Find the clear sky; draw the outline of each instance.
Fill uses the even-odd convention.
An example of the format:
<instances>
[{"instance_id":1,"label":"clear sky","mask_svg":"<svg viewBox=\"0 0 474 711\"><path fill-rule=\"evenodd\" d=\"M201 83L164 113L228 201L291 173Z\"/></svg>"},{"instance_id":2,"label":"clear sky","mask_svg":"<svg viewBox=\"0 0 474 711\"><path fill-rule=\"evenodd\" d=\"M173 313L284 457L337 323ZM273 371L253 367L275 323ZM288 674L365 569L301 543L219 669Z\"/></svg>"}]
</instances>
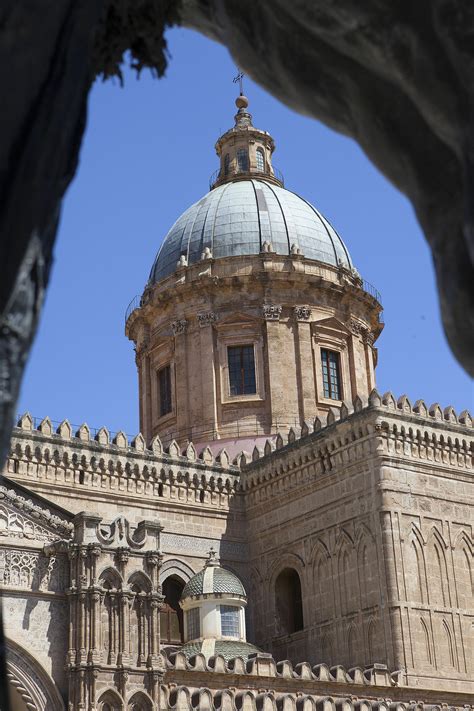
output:
<instances>
[{"instance_id":1,"label":"clear sky","mask_svg":"<svg viewBox=\"0 0 474 711\"><path fill-rule=\"evenodd\" d=\"M214 149L216 138L233 124L237 88L231 81L237 71L226 49L193 32L175 28L167 33L171 58L165 79L155 80L146 72L138 79L127 69L123 88L116 82L96 82L90 97L88 123L77 175L65 199L55 255L55 264L40 327L24 379L18 411L55 420L69 419L72 423L136 433L138 428L137 377L132 344L124 336L124 312L130 300L142 291L160 243L179 214L208 191L208 178L218 165ZM441 325L430 252L408 201L374 168L354 142L331 131L314 120L294 113L246 78L245 86L255 126L269 131L277 142L274 163L284 174L286 187L304 196L328 217L342 236L361 275L382 293L386 326L379 340L378 390L392 390L396 397L405 393L413 402L417 399L473 410L473 384L449 351Z\"/></svg>"}]
</instances>

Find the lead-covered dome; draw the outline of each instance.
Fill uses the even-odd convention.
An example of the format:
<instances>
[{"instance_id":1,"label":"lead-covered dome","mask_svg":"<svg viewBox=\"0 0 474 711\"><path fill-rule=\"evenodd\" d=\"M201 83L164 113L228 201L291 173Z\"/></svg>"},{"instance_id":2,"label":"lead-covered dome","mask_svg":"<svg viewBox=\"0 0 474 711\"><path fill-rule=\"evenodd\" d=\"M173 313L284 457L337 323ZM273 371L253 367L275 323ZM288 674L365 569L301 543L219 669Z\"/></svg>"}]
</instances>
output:
<instances>
[{"instance_id":1,"label":"lead-covered dome","mask_svg":"<svg viewBox=\"0 0 474 711\"><path fill-rule=\"evenodd\" d=\"M282 255L289 255L297 249L304 257L334 266L343 266L351 270L353 265L348 251L340 236L323 215L307 201L296 194L264 179L239 179L220 184L182 214L165 237L151 270L149 282L156 283L174 272L180 260L184 264L191 265L201 260L204 253L216 258L258 254L263 251L266 243L270 243L272 251Z\"/></svg>"}]
</instances>

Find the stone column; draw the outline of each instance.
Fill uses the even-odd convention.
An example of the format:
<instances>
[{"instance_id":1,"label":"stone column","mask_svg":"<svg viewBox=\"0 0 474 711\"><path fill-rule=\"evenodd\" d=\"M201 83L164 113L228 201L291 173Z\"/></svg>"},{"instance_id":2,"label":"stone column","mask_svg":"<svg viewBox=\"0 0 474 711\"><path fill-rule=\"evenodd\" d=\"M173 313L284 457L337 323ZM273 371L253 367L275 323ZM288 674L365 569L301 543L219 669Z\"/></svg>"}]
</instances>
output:
<instances>
[{"instance_id":1,"label":"stone column","mask_svg":"<svg viewBox=\"0 0 474 711\"><path fill-rule=\"evenodd\" d=\"M368 330L364 335L363 340L365 352L366 366L367 376L368 394L376 387L376 383L374 363L374 356L373 347L374 339L373 334Z\"/></svg>"},{"instance_id":2,"label":"stone column","mask_svg":"<svg viewBox=\"0 0 474 711\"><path fill-rule=\"evenodd\" d=\"M200 334L200 353L201 375L202 409L202 418L203 428L206 436L212 437L217 435L218 431L217 416L217 397L215 368L214 345L214 335L212 324L214 321L212 311L205 314L200 314L199 322Z\"/></svg>"},{"instance_id":3,"label":"stone column","mask_svg":"<svg viewBox=\"0 0 474 711\"><path fill-rule=\"evenodd\" d=\"M90 620L90 645L88 653L88 662L100 662L100 644L99 640L100 628L100 601L101 597L99 588L95 587L90 589L89 594Z\"/></svg>"},{"instance_id":4,"label":"stone column","mask_svg":"<svg viewBox=\"0 0 474 711\"><path fill-rule=\"evenodd\" d=\"M149 598L148 602L149 616L149 654L147 662L149 667L155 667L159 660L160 637L159 626L159 613L163 606L163 596L156 593L152 593Z\"/></svg>"},{"instance_id":5,"label":"stone column","mask_svg":"<svg viewBox=\"0 0 474 711\"><path fill-rule=\"evenodd\" d=\"M294 310L294 315L296 322L295 344L300 416L301 422L312 422L316 415L316 393L314 375L312 346L311 327L310 323L311 313L311 309L304 306L297 306Z\"/></svg>"},{"instance_id":6,"label":"stone column","mask_svg":"<svg viewBox=\"0 0 474 711\"><path fill-rule=\"evenodd\" d=\"M131 596L128 591L122 591L117 594L118 630L118 665L127 664L130 660L129 647L130 649L130 622L129 615Z\"/></svg>"},{"instance_id":7,"label":"stone column","mask_svg":"<svg viewBox=\"0 0 474 711\"><path fill-rule=\"evenodd\" d=\"M158 711L160 707L160 686L163 680L164 674L164 669L153 669L148 672L148 678L149 692L153 702L153 707L154 711Z\"/></svg>"},{"instance_id":8,"label":"stone column","mask_svg":"<svg viewBox=\"0 0 474 711\"><path fill-rule=\"evenodd\" d=\"M386 581L386 603L382 609L386 639L391 640L391 649L387 650L389 654L388 665L394 669L405 668L405 660L403 638L403 632L401 626L399 597L397 577L391 514L388 510L380 514L380 521L382 553L385 574L381 579ZM389 658L392 651L393 657Z\"/></svg>"},{"instance_id":9,"label":"stone column","mask_svg":"<svg viewBox=\"0 0 474 711\"><path fill-rule=\"evenodd\" d=\"M176 428L179 434L178 439L192 439L188 431L190 424L188 420L188 396L189 392L188 375L188 370L186 360L187 334L187 321L183 320L175 323L180 325L175 327L174 374L174 380L176 419Z\"/></svg>"},{"instance_id":10,"label":"stone column","mask_svg":"<svg viewBox=\"0 0 474 711\"><path fill-rule=\"evenodd\" d=\"M294 363L293 358L288 359L288 349L291 344L292 355L294 355L294 344L292 335L286 324L280 323L281 306L265 304L262 309L266 321L267 349L272 428L273 432L277 427L283 430L300 423L294 421L299 419L297 395L297 382L295 370L288 367L289 362ZM286 387L281 387L284 380Z\"/></svg>"}]
</instances>

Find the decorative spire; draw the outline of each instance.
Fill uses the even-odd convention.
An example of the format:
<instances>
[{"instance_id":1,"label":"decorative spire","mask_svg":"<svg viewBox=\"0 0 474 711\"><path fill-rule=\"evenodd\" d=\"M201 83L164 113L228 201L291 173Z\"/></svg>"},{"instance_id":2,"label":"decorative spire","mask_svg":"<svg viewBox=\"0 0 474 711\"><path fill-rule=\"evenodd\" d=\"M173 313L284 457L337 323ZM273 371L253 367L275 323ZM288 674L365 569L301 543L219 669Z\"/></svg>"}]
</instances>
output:
<instances>
[{"instance_id":1,"label":"decorative spire","mask_svg":"<svg viewBox=\"0 0 474 711\"><path fill-rule=\"evenodd\" d=\"M239 83L240 96L243 96L243 80L244 74L238 67L238 73L235 78L234 76L233 83Z\"/></svg>"},{"instance_id":2,"label":"decorative spire","mask_svg":"<svg viewBox=\"0 0 474 711\"><path fill-rule=\"evenodd\" d=\"M208 557L205 564L205 568L213 566L219 566L220 563L217 554L216 550L212 547L211 547L208 553Z\"/></svg>"},{"instance_id":3,"label":"decorative spire","mask_svg":"<svg viewBox=\"0 0 474 711\"><path fill-rule=\"evenodd\" d=\"M220 168L212 177L210 183L211 189L224 183L254 178L265 180L283 187L283 180L281 176L276 176L271 160L275 145L273 139L268 132L255 128L252 123L252 115L247 111L249 104L249 100L243 93L243 74L240 70L234 79L234 83L239 82L240 93L235 102L238 110L234 117L235 122L234 127L225 132L218 140L216 144L216 151L220 159Z\"/></svg>"}]
</instances>

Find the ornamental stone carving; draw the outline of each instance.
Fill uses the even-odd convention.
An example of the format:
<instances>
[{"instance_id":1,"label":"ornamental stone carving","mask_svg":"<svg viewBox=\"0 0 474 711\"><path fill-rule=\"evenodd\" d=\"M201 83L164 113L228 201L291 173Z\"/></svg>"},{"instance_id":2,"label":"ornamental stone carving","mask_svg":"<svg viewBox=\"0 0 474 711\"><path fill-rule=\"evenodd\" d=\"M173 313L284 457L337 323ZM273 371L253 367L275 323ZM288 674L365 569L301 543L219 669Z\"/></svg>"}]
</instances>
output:
<instances>
[{"instance_id":1,"label":"ornamental stone carving","mask_svg":"<svg viewBox=\"0 0 474 711\"><path fill-rule=\"evenodd\" d=\"M201 328L209 326L218 321L218 315L210 310L209 312L203 313L198 314L198 318L199 324Z\"/></svg>"},{"instance_id":2,"label":"ornamental stone carving","mask_svg":"<svg viewBox=\"0 0 474 711\"><path fill-rule=\"evenodd\" d=\"M180 319L173 322L171 324L172 329L175 336L178 335L185 333L187 326L188 321L184 319Z\"/></svg>"},{"instance_id":3,"label":"ornamental stone carving","mask_svg":"<svg viewBox=\"0 0 474 711\"><path fill-rule=\"evenodd\" d=\"M296 319L296 320L303 321L307 321L310 319L311 315L312 312L310 308L306 306L298 306L294 307L294 315Z\"/></svg>"},{"instance_id":4,"label":"ornamental stone carving","mask_svg":"<svg viewBox=\"0 0 474 711\"><path fill-rule=\"evenodd\" d=\"M38 551L27 551L19 549L10 549L8 550L0 550L0 586L37 590L50 590L57 591L61 590L65 583L65 573L63 565L58 565L58 559L54 556L47 557Z\"/></svg>"},{"instance_id":5,"label":"ornamental stone carving","mask_svg":"<svg viewBox=\"0 0 474 711\"><path fill-rule=\"evenodd\" d=\"M53 514L49 510L37 505L31 500L21 496L11 489L9 490L4 486L0 486L0 499L5 503L0 506L0 536L51 541L60 537L69 538L72 532L73 524ZM23 511L26 515L18 512Z\"/></svg>"},{"instance_id":6,"label":"ornamental stone carving","mask_svg":"<svg viewBox=\"0 0 474 711\"><path fill-rule=\"evenodd\" d=\"M279 320L281 315L282 310L282 306L278 305L264 304L262 308L263 308L263 315L266 320Z\"/></svg>"},{"instance_id":7,"label":"ornamental stone carving","mask_svg":"<svg viewBox=\"0 0 474 711\"><path fill-rule=\"evenodd\" d=\"M349 329L353 335L359 336L365 329L365 328L361 322L354 319L349 320Z\"/></svg>"}]
</instances>

